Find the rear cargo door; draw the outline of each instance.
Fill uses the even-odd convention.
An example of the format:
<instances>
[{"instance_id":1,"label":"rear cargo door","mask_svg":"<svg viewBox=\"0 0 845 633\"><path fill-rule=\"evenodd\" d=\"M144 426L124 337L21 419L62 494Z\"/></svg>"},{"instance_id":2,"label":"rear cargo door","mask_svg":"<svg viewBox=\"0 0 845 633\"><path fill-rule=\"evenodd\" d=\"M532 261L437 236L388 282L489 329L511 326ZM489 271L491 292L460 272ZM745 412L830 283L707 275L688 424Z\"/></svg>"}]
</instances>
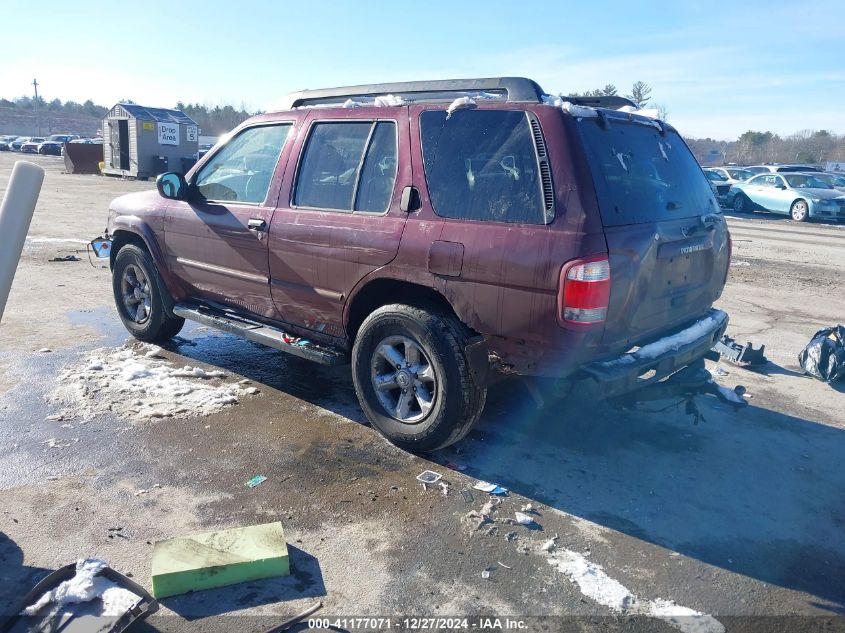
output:
<instances>
[{"instance_id":1,"label":"rear cargo door","mask_svg":"<svg viewBox=\"0 0 845 633\"><path fill-rule=\"evenodd\" d=\"M711 188L700 167L679 135L669 127L642 117L609 112L599 117L581 119L577 124L591 165L598 205L605 229L611 269L611 294L603 341L608 352L623 351L704 314L721 294L729 261L729 239L727 227Z\"/></svg>"}]
</instances>

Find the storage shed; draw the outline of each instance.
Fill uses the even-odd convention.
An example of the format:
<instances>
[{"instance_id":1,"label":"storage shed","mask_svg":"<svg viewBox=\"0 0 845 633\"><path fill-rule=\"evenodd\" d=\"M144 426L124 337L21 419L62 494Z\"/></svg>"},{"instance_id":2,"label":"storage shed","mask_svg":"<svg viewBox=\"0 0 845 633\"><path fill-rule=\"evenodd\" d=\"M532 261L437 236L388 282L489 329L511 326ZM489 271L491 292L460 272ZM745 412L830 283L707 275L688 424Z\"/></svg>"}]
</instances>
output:
<instances>
[{"instance_id":1,"label":"storage shed","mask_svg":"<svg viewBox=\"0 0 845 633\"><path fill-rule=\"evenodd\" d=\"M149 178L168 171L184 172L182 159L186 159L185 165L194 157L198 150L199 129L195 121L180 111L167 109L146 107L135 104L119 103L110 110L103 121L104 174L138 178Z\"/></svg>"}]
</instances>

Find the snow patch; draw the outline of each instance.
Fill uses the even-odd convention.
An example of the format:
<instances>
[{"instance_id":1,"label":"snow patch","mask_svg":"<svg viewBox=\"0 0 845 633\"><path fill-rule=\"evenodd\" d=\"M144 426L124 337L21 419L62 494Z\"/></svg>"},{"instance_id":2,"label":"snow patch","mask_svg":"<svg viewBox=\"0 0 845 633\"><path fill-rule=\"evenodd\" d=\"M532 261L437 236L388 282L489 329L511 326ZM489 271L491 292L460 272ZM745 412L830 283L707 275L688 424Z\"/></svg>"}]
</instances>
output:
<instances>
[{"instance_id":1,"label":"snow patch","mask_svg":"<svg viewBox=\"0 0 845 633\"><path fill-rule=\"evenodd\" d=\"M160 357L160 347L138 343L130 343L122 347L97 349L75 365L64 368L58 376L58 387L46 397L49 402L65 407L61 414L63 419L74 417L89 419L97 415L110 412L125 418L142 420L146 419L170 417L181 414L204 416L236 403L249 392L238 385L219 382L228 375L220 370L207 370L189 365L177 367Z\"/></svg>"},{"instance_id":2,"label":"snow patch","mask_svg":"<svg viewBox=\"0 0 845 633\"><path fill-rule=\"evenodd\" d=\"M624 355L618 359L602 363L600 365L607 367L620 364L629 364L643 360L652 360L670 351L675 351L684 346L703 338L718 328L720 324L727 321L727 314L720 310L712 309L708 315L691 326L673 335L658 340L653 343L644 346L635 352Z\"/></svg>"},{"instance_id":3,"label":"snow patch","mask_svg":"<svg viewBox=\"0 0 845 633\"><path fill-rule=\"evenodd\" d=\"M711 380L725 399L736 404L747 404L746 401L733 390L718 384Z\"/></svg>"},{"instance_id":4,"label":"snow patch","mask_svg":"<svg viewBox=\"0 0 845 633\"><path fill-rule=\"evenodd\" d=\"M476 102L470 97L465 96L456 99L449 105L446 111L448 120L454 112L461 109L467 109L472 108L476 106Z\"/></svg>"},{"instance_id":5,"label":"snow patch","mask_svg":"<svg viewBox=\"0 0 845 633\"><path fill-rule=\"evenodd\" d=\"M122 615L140 600L139 596L98 574L108 566L106 562L96 559L81 559L77 561L75 576L42 595L36 602L24 609L21 615L28 616L35 616L46 606L51 605L49 617L55 615L67 605L89 602L100 597L103 604L100 615L109 617Z\"/></svg>"},{"instance_id":6,"label":"snow patch","mask_svg":"<svg viewBox=\"0 0 845 633\"><path fill-rule=\"evenodd\" d=\"M583 106L574 104L568 101L566 101L561 104L562 109L577 118L598 118L598 113L596 109L588 106Z\"/></svg>"},{"instance_id":7,"label":"snow patch","mask_svg":"<svg viewBox=\"0 0 845 633\"><path fill-rule=\"evenodd\" d=\"M678 605L671 601L662 599L648 600L641 600L620 582L607 575L602 566L592 562L579 553L566 549L554 551L554 546L549 541L551 552L546 561L574 582L582 594L617 613L651 616L663 620L684 633L725 633L725 627L712 616Z\"/></svg>"},{"instance_id":8,"label":"snow patch","mask_svg":"<svg viewBox=\"0 0 845 633\"><path fill-rule=\"evenodd\" d=\"M361 107L361 103L357 102L350 98L345 101L342 105L343 108L356 108Z\"/></svg>"},{"instance_id":9,"label":"snow patch","mask_svg":"<svg viewBox=\"0 0 845 633\"><path fill-rule=\"evenodd\" d=\"M374 105L378 107L401 106L405 104L405 101L402 97L389 94L388 95L376 96L374 100Z\"/></svg>"}]
</instances>

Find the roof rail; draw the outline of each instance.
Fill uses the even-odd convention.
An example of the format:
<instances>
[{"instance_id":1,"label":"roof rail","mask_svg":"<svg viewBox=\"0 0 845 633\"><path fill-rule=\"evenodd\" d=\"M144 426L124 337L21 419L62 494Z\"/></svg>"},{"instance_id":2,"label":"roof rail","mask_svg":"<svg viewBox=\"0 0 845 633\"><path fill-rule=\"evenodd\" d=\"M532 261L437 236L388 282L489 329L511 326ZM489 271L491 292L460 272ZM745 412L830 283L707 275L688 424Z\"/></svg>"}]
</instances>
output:
<instances>
[{"instance_id":1,"label":"roof rail","mask_svg":"<svg viewBox=\"0 0 845 633\"><path fill-rule=\"evenodd\" d=\"M427 99L439 98L446 99L452 93L456 96L466 92L490 92L502 96L507 102L541 102L544 92L540 86L532 80L521 77L500 77L496 78L479 78L402 82L373 84L302 91L287 96L284 109L311 105L341 103L351 97L372 97L389 94L408 96L418 95Z\"/></svg>"},{"instance_id":2,"label":"roof rail","mask_svg":"<svg viewBox=\"0 0 845 633\"><path fill-rule=\"evenodd\" d=\"M625 106L630 106L636 108L638 107L634 102L626 98L619 96L561 96L562 101L568 101L576 105L613 109L618 109Z\"/></svg>"}]
</instances>

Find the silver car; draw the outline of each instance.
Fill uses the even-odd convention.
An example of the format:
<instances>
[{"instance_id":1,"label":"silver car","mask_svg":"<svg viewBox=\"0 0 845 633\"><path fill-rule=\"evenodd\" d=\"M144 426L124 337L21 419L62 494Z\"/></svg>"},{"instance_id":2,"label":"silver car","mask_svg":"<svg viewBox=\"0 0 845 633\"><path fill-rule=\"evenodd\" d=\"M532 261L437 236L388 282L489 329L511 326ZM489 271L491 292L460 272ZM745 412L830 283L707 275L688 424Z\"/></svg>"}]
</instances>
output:
<instances>
[{"instance_id":1,"label":"silver car","mask_svg":"<svg viewBox=\"0 0 845 633\"><path fill-rule=\"evenodd\" d=\"M776 213L788 214L796 221L806 221L811 218L845 219L845 194L831 187L817 177L818 173L768 173L755 176L746 182L733 185L728 193L728 204L737 212L750 212L760 209Z\"/></svg>"}]
</instances>

